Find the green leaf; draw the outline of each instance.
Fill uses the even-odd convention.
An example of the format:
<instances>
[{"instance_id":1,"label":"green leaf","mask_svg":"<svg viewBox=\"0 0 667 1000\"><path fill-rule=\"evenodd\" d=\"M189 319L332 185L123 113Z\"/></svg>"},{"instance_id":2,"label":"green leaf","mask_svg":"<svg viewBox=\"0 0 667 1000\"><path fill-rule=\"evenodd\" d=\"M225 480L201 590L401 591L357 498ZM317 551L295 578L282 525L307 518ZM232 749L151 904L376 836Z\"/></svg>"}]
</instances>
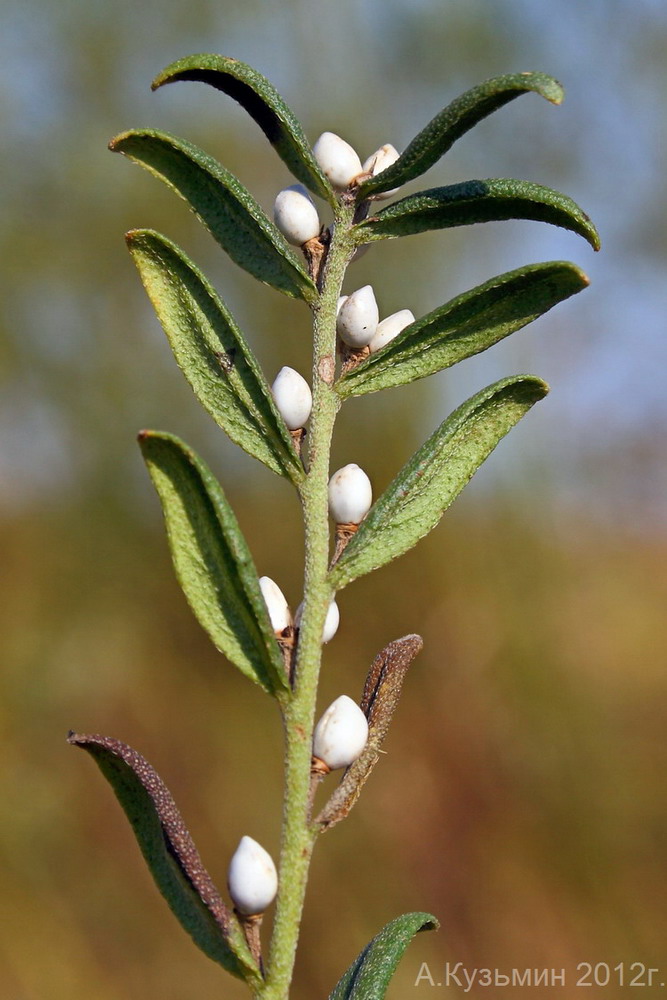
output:
<instances>
[{"instance_id":1,"label":"green leaf","mask_svg":"<svg viewBox=\"0 0 667 1000\"><path fill-rule=\"evenodd\" d=\"M94 760L114 791L132 827L139 846L157 887L169 905L181 925L202 951L232 974L254 985L262 981L259 971L253 960L235 916L221 899L220 894L205 868L171 795L157 773L143 757L129 746L112 738L96 735L82 735L69 732L68 742L87 751Z\"/></svg>"},{"instance_id":2,"label":"green leaf","mask_svg":"<svg viewBox=\"0 0 667 1000\"><path fill-rule=\"evenodd\" d=\"M486 388L467 401L448 417L409 461L372 507L329 575L331 586L338 590L357 578L383 565L406 552L435 527L444 511L453 501L502 438L537 401L546 395L549 386L535 376L519 375L502 380Z\"/></svg>"},{"instance_id":3,"label":"green leaf","mask_svg":"<svg viewBox=\"0 0 667 1000\"><path fill-rule=\"evenodd\" d=\"M442 110L410 143L398 160L389 168L360 186L358 194L358 200L392 189L422 174L448 151L454 142L492 112L524 93L534 91L552 103L560 104L564 95L561 85L553 78L543 73L527 73L509 74L490 79L462 94Z\"/></svg>"},{"instance_id":4,"label":"green leaf","mask_svg":"<svg viewBox=\"0 0 667 1000\"><path fill-rule=\"evenodd\" d=\"M474 180L420 192L390 205L356 225L353 230L357 245L377 240L415 234L426 231L507 219L525 219L546 222L578 233L596 250L600 247L599 237L591 220L572 199L547 187L526 181L493 178L484 180Z\"/></svg>"},{"instance_id":5,"label":"green leaf","mask_svg":"<svg viewBox=\"0 0 667 1000\"><path fill-rule=\"evenodd\" d=\"M289 296L313 302L318 298L315 286L302 266L297 262L282 235L244 186L214 159L195 146L180 138L154 130L133 130L121 134L111 141L109 149L122 153L145 168L184 198L210 233L236 263L256 278Z\"/></svg>"},{"instance_id":6,"label":"green leaf","mask_svg":"<svg viewBox=\"0 0 667 1000\"><path fill-rule=\"evenodd\" d=\"M248 677L274 696L288 687L283 660L258 583L258 576L246 543L232 510L220 486L204 463L181 441L173 435L143 430L139 436L141 450L162 505L172 558L178 580L195 615L218 649Z\"/></svg>"},{"instance_id":7,"label":"green leaf","mask_svg":"<svg viewBox=\"0 0 667 1000\"><path fill-rule=\"evenodd\" d=\"M158 233L148 230L135 230L126 235L127 244L140 273L144 285L167 336L178 364L204 407L234 442L271 469L297 484L304 479L303 469L289 432L276 407L270 390L255 358L229 312L212 287L181 249Z\"/></svg>"},{"instance_id":8,"label":"green leaf","mask_svg":"<svg viewBox=\"0 0 667 1000\"><path fill-rule=\"evenodd\" d=\"M241 104L259 126L293 175L314 193L336 205L335 195L328 181L318 165L301 124L271 83L261 74L246 64L235 59L213 54L195 54L176 61L165 68L152 82L152 90L180 80L204 82L225 93Z\"/></svg>"},{"instance_id":9,"label":"green leaf","mask_svg":"<svg viewBox=\"0 0 667 1000\"><path fill-rule=\"evenodd\" d=\"M330 995L328 1000L383 1000L389 984L399 962L412 938L420 931L437 929L439 925L437 919L428 913L415 912L400 916L386 925L367 945L341 978Z\"/></svg>"},{"instance_id":10,"label":"green leaf","mask_svg":"<svg viewBox=\"0 0 667 1000\"><path fill-rule=\"evenodd\" d=\"M549 262L531 265L498 276L466 292L411 324L381 350L371 355L338 380L335 390L344 398L408 383L435 373L489 348L500 340L533 321L554 306L587 286L589 280L582 271L569 262Z\"/></svg>"}]
</instances>

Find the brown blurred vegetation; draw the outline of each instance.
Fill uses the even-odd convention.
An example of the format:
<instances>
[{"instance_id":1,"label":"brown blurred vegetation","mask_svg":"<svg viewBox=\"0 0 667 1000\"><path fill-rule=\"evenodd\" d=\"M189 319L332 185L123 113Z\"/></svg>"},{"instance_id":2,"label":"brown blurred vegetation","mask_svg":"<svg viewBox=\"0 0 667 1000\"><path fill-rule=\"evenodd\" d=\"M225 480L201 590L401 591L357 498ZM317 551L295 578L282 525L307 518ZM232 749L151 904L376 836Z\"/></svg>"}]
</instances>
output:
<instances>
[{"instance_id":1,"label":"brown blurred vegetation","mask_svg":"<svg viewBox=\"0 0 667 1000\"><path fill-rule=\"evenodd\" d=\"M173 1000L246 994L183 936L151 883L119 807L89 760L65 744L67 729L106 733L131 743L155 765L173 792L214 877L223 885L228 856L244 832L277 851L281 792L280 728L274 706L230 667L197 628L173 577L158 510L131 438L144 425L183 435L213 465L235 507L260 571L279 580L294 607L300 601L300 512L288 487L235 452L199 411L175 366L122 246L121 234L131 226L153 225L187 248L227 299L270 375L285 362L305 372L309 355L306 310L257 285L226 261L172 195L103 148L113 133L148 123L198 141L237 173L267 209L288 175L255 128L226 98L187 86L150 97L147 81L173 58L205 47L251 61L271 76L315 137L324 127L340 131L366 152L397 134L404 141L451 96L480 79L509 69L542 68L568 80L568 51L556 58L512 3L384 4L325 6L284 3L285 18L257 3L151 3L140 13L124 3L33 2L10 8L12 59L25 54L30 72L1 80L13 138L2 154L5 194L0 250L3 259L0 639L1 667L0 996L9 1000ZM532 368L552 381L555 393L505 442L433 535L401 560L341 594L342 630L326 652L321 705L340 693L359 694L370 659L387 641L414 630L424 634L425 650L414 664L383 760L349 820L323 838L315 854L294 997L323 997L367 940L391 918L410 909L433 911L443 928L412 943L388 997L410 997L422 961L438 976L447 960L474 966L567 968L570 996L578 961L643 962L666 971L667 697L667 536L659 516L665 464L658 423L642 425L616 445L597 433L627 396L600 390L588 410L568 414L563 397L578 405L576 370L602 364L605 349L594 263L583 243L537 244L532 228L476 229L369 252L350 281L377 285L385 314L408 303L418 315L493 274L541 257L569 256L592 271L593 289L492 353L438 380L351 403L342 415L333 460L367 466L378 491L453 405L496 377ZM550 131L550 108L528 100L468 140L429 184L481 173L519 173L570 191L590 209L597 178L583 176L602 105L588 133L565 107L562 130ZM653 5L591 3L577 42L599 55L634 25L637 100L665 81ZM658 254L661 201L636 218L657 222L640 240ZM526 170L513 166L518 136L532 136ZM580 73L573 103L593 92L592 71ZM601 24L611 7L610 38L595 33Z\"/></svg>"}]
</instances>

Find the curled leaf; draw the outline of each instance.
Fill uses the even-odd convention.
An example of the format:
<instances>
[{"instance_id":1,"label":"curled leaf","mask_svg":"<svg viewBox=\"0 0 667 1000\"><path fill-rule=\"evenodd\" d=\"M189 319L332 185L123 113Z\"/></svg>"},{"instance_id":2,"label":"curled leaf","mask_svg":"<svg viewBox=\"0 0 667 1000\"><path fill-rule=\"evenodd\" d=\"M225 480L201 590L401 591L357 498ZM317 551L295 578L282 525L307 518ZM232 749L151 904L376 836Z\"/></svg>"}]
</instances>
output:
<instances>
[{"instance_id":1,"label":"curled leaf","mask_svg":"<svg viewBox=\"0 0 667 1000\"><path fill-rule=\"evenodd\" d=\"M560 104L564 96L562 87L554 78L542 73L526 72L495 77L476 86L458 97L433 118L410 143L396 162L380 174L363 183L359 188L358 200L398 187L422 174L448 151L454 142L492 112L524 93L535 92L554 104Z\"/></svg>"},{"instance_id":2,"label":"curled leaf","mask_svg":"<svg viewBox=\"0 0 667 1000\"><path fill-rule=\"evenodd\" d=\"M153 81L152 90L177 81L201 81L229 95L250 114L293 175L313 192L335 205L335 196L330 185L316 161L301 124L274 87L263 75L239 60L214 54L196 54L181 59L167 66Z\"/></svg>"},{"instance_id":3,"label":"curled leaf","mask_svg":"<svg viewBox=\"0 0 667 1000\"><path fill-rule=\"evenodd\" d=\"M437 525L444 511L453 501L498 443L531 407L548 392L548 386L535 376L521 375L500 380L473 396L448 417L409 461L372 507L329 574L330 585L337 591L357 578L383 565L407 551Z\"/></svg>"},{"instance_id":4,"label":"curled leaf","mask_svg":"<svg viewBox=\"0 0 667 1000\"><path fill-rule=\"evenodd\" d=\"M530 323L558 303L586 287L589 280L580 269L567 262L551 262L532 265L500 275L466 292L411 324L381 350L372 354L340 378L336 384L337 393L344 398L408 383L435 373L489 348L500 340Z\"/></svg>"},{"instance_id":5,"label":"curled leaf","mask_svg":"<svg viewBox=\"0 0 667 1000\"><path fill-rule=\"evenodd\" d=\"M420 192L402 199L368 217L354 227L355 240L358 245L377 240L415 234L427 231L492 221L522 219L545 222L574 232L582 236L597 251L600 246L599 236L591 220L571 198L552 189L535 183L513 179L474 180Z\"/></svg>"},{"instance_id":6,"label":"curled leaf","mask_svg":"<svg viewBox=\"0 0 667 1000\"><path fill-rule=\"evenodd\" d=\"M200 856L169 791L155 770L139 753L120 741L100 735L83 735L69 732L68 743L88 751L113 789L131 825L139 846L157 887L169 905L181 925L204 953L235 976L255 985L261 980L259 971L251 956L236 918L223 901Z\"/></svg>"},{"instance_id":7,"label":"curled leaf","mask_svg":"<svg viewBox=\"0 0 667 1000\"><path fill-rule=\"evenodd\" d=\"M389 923L370 941L341 978L329 996L329 1000L384 1000L389 983L399 962L412 938L421 931L437 929L439 925L437 919L430 914L421 912L415 912L402 915Z\"/></svg>"},{"instance_id":8,"label":"curled leaf","mask_svg":"<svg viewBox=\"0 0 667 1000\"><path fill-rule=\"evenodd\" d=\"M134 230L126 235L126 241L157 315L164 329L178 364L203 406L234 442L273 471L286 477L297 485L304 479L303 469L289 433L277 409L260 367L229 311L203 275L177 246L158 233L148 230Z\"/></svg>"},{"instance_id":9,"label":"curled leaf","mask_svg":"<svg viewBox=\"0 0 667 1000\"><path fill-rule=\"evenodd\" d=\"M392 642L376 656L367 678L360 707L367 717L369 729L367 744L360 757L347 768L339 785L315 820L325 831L346 818L359 796L362 788L380 757L381 748L387 734L392 717L397 706L407 670L424 645L421 636L412 634Z\"/></svg>"},{"instance_id":10,"label":"curled leaf","mask_svg":"<svg viewBox=\"0 0 667 1000\"><path fill-rule=\"evenodd\" d=\"M261 593L254 563L233 512L220 486L202 460L174 435L144 430L138 437L142 453L162 505L172 558L178 580L195 615L218 649L248 677L270 693L276 695L288 688L283 659Z\"/></svg>"},{"instance_id":11,"label":"curled leaf","mask_svg":"<svg viewBox=\"0 0 667 1000\"><path fill-rule=\"evenodd\" d=\"M313 303L317 298L316 288L301 264L297 262L283 236L244 186L214 159L193 144L172 135L155 130L133 130L117 135L109 144L110 150L122 153L145 168L179 194L191 207L201 221L234 262L256 278L289 296Z\"/></svg>"}]
</instances>

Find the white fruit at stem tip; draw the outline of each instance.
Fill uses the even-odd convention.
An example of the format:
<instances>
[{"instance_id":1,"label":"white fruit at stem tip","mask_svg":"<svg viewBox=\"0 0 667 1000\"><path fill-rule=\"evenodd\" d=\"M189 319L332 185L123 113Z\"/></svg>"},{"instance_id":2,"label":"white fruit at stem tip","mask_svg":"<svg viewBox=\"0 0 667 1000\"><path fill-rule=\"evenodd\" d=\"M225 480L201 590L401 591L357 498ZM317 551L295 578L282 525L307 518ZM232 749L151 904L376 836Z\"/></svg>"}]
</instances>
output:
<instances>
[{"instance_id":1,"label":"white fruit at stem tip","mask_svg":"<svg viewBox=\"0 0 667 1000\"><path fill-rule=\"evenodd\" d=\"M276 405L289 430L296 430L303 427L309 418L312 408L312 395L310 387L304 378L292 368L284 366L277 375L271 388Z\"/></svg>"},{"instance_id":2,"label":"white fruit at stem tip","mask_svg":"<svg viewBox=\"0 0 667 1000\"><path fill-rule=\"evenodd\" d=\"M333 702L325 712L315 728L313 738L313 756L324 762L330 770L347 767L360 756L368 740L368 722L363 712L355 702L346 695L342 695Z\"/></svg>"},{"instance_id":3,"label":"white fruit at stem tip","mask_svg":"<svg viewBox=\"0 0 667 1000\"><path fill-rule=\"evenodd\" d=\"M321 226L316 208L304 185L296 184L280 191L275 199L273 213L276 226L291 244L299 246L318 236Z\"/></svg>"},{"instance_id":4,"label":"white fruit at stem tip","mask_svg":"<svg viewBox=\"0 0 667 1000\"><path fill-rule=\"evenodd\" d=\"M408 309L403 309L387 317L380 322L372 339L369 344L369 348L372 354L376 352L397 337L400 332L415 321L415 315Z\"/></svg>"},{"instance_id":5,"label":"white fruit at stem tip","mask_svg":"<svg viewBox=\"0 0 667 1000\"><path fill-rule=\"evenodd\" d=\"M336 601L332 600L328 609L323 628L322 637L322 643L328 643L334 636L338 629L340 621L340 612ZM296 627L300 627L301 619L305 602L301 602L296 611L294 619Z\"/></svg>"},{"instance_id":6,"label":"white fruit at stem tip","mask_svg":"<svg viewBox=\"0 0 667 1000\"><path fill-rule=\"evenodd\" d=\"M351 463L336 471L329 481L328 490L330 515L337 524L357 524L361 522L372 505L372 489L370 481L366 474L358 465Z\"/></svg>"},{"instance_id":7,"label":"white fruit at stem tip","mask_svg":"<svg viewBox=\"0 0 667 1000\"><path fill-rule=\"evenodd\" d=\"M269 613L269 617L273 628L276 633L282 633L286 628L292 624L291 614L286 600L282 592L276 583L269 576L264 576L259 579L259 585L266 605Z\"/></svg>"},{"instance_id":8,"label":"white fruit at stem tip","mask_svg":"<svg viewBox=\"0 0 667 1000\"><path fill-rule=\"evenodd\" d=\"M348 346L358 349L367 346L375 334L379 319L379 311L373 290L371 285L366 285L347 296L342 303L338 312L336 326L339 337Z\"/></svg>"},{"instance_id":9,"label":"white fruit at stem tip","mask_svg":"<svg viewBox=\"0 0 667 1000\"><path fill-rule=\"evenodd\" d=\"M274 900L277 890L278 879L275 865L271 857L261 845L248 836L243 836L232 858L228 869L227 882L230 896L237 910L242 914L247 916L262 914Z\"/></svg>"},{"instance_id":10,"label":"white fruit at stem tip","mask_svg":"<svg viewBox=\"0 0 667 1000\"><path fill-rule=\"evenodd\" d=\"M333 186L340 190L346 189L357 175L363 171L360 159L354 148L339 136L331 132L323 132L313 146L314 156L323 172Z\"/></svg>"}]
</instances>

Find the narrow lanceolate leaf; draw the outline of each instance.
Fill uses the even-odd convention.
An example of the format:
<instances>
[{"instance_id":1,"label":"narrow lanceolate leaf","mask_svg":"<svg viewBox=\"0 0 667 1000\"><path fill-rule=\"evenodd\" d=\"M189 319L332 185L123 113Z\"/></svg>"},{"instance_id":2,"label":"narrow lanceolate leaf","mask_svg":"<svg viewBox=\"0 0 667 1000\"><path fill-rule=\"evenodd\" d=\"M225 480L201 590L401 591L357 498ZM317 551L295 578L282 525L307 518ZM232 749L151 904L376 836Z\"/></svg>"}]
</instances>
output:
<instances>
[{"instance_id":1,"label":"narrow lanceolate leaf","mask_svg":"<svg viewBox=\"0 0 667 1000\"><path fill-rule=\"evenodd\" d=\"M276 407L270 390L255 358L225 305L202 274L177 246L156 232L136 229L126 235L127 244L179 365L200 401L218 424L234 442L274 471L289 478L297 485L305 474L290 435Z\"/></svg>"},{"instance_id":2,"label":"narrow lanceolate leaf","mask_svg":"<svg viewBox=\"0 0 667 1000\"><path fill-rule=\"evenodd\" d=\"M352 230L358 245L377 240L415 234L427 231L499 220L522 219L546 222L578 233L596 250L600 247L599 237L591 220L572 199L547 187L526 181L494 178L483 180L474 180L420 192L392 204L361 222Z\"/></svg>"},{"instance_id":3,"label":"narrow lanceolate leaf","mask_svg":"<svg viewBox=\"0 0 667 1000\"><path fill-rule=\"evenodd\" d=\"M234 975L254 985L261 981L260 973L252 958L236 918L222 900L220 894L203 864L193 841L170 793L157 773L143 757L129 746L110 737L77 734L70 732L68 742L85 750L90 754L113 789L132 827L139 846L156 885L182 926L204 953Z\"/></svg>"},{"instance_id":4,"label":"narrow lanceolate leaf","mask_svg":"<svg viewBox=\"0 0 667 1000\"><path fill-rule=\"evenodd\" d=\"M359 200L401 185L422 174L449 150L455 141L491 113L522 94L532 91L540 95L554 104L560 104L564 96L562 87L555 79L545 74L528 72L501 76L488 80L464 93L443 109L410 143L396 162L389 168L360 186L358 194Z\"/></svg>"},{"instance_id":5,"label":"narrow lanceolate leaf","mask_svg":"<svg viewBox=\"0 0 667 1000\"><path fill-rule=\"evenodd\" d=\"M203 82L227 94L239 103L257 123L293 175L314 193L328 200L335 206L335 194L316 161L301 124L271 83L261 74L246 64L235 59L214 54L194 54L170 64L153 80L152 89L181 80Z\"/></svg>"},{"instance_id":6,"label":"narrow lanceolate leaf","mask_svg":"<svg viewBox=\"0 0 667 1000\"><path fill-rule=\"evenodd\" d=\"M195 615L218 649L247 676L273 695L288 688L283 661L259 586L257 571L233 512L220 486L206 466L182 441L172 435L144 430L139 436L141 450L162 505L172 557L177 577Z\"/></svg>"},{"instance_id":7,"label":"narrow lanceolate leaf","mask_svg":"<svg viewBox=\"0 0 667 1000\"><path fill-rule=\"evenodd\" d=\"M392 642L376 656L367 677L360 706L367 718L369 730L367 743L361 755L346 771L339 785L315 820L325 831L346 818L359 796L362 788L373 768L380 758L381 748L387 734L391 720L398 703L404 679L410 665L423 646L422 637L412 634Z\"/></svg>"},{"instance_id":8,"label":"narrow lanceolate leaf","mask_svg":"<svg viewBox=\"0 0 667 1000\"><path fill-rule=\"evenodd\" d=\"M408 383L435 373L487 349L510 334L530 323L551 308L588 285L588 277L578 268L569 262L549 262L529 266L500 275L454 299L411 324L381 350L371 355L340 378L336 385L337 393L344 398Z\"/></svg>"},{"instance_id":9,"label":"narrow lanceolate leaf","mask_svg":"<svg viewBox=\"0 0 667 1000\"><path fill-rule=\"evenodd\" d=\"M473 396L448 417L410 460L370 510L329 575L331 585L337 590L359 577L385 564L410 549L437 524L441 516L502 438L537 401L546 395L549 386L535 376L521 375L501 380Z\"/></svg>"},{"instance_id":10,"label":"narrow lanceolate leaf","mask_svg":"<svg viewBox=\"0 0 667 1000\"><path fill-rule=\"evenodd\" d=\"M214 159L195 146L180 138L154 130L134 130L121 134L111 141L110 149L124 154L163 181L189 203L195 213L232 260L259 280L290 296L312 302L318 297L315 286L302 266L297 262L283 236L243 185Z\"/></svg>"},{"instance_id":11,"label":"narrow lanceolate leaf","mask_svg":"<svg viewBox=\"0 0 667 1000\"><path fill-rule=\"evenodd\" d=\"M418 932L438 928L439 924L435 917L427 913L416 912L402 915L389 923L374 937L350 966L329 996L329 1000L383 1000L389 984L398 964L411 940Z\"/></svg>"}]
</instances>

